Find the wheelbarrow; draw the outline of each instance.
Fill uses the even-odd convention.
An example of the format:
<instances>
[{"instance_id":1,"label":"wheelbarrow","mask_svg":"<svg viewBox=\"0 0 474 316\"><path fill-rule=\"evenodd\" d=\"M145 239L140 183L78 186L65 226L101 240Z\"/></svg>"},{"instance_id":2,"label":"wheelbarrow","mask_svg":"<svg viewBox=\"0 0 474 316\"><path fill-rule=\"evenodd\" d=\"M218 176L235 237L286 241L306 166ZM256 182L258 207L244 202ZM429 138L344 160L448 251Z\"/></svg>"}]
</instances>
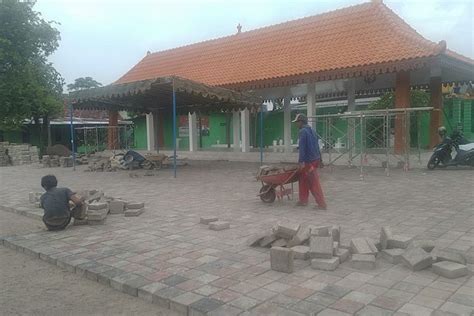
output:
<instances>
[{"instance_id":1,"label":"wheelbarrow","mask_svg":"<svg viewBox=\"0 0 474 316\"><path fill-rule=\"evenodd\" d=\"M257 178L262 182L262 186L258 195L263 202L268 203L273 203L277 197L280 201L285 195L289 199L293 192L293 183L299 181L299 169L295 169L293 170L283 171L276 173L265 175L261 175ZM285 185L287 184L291 184L291 188L286 188Z\"/></svg>"}]
</instances>

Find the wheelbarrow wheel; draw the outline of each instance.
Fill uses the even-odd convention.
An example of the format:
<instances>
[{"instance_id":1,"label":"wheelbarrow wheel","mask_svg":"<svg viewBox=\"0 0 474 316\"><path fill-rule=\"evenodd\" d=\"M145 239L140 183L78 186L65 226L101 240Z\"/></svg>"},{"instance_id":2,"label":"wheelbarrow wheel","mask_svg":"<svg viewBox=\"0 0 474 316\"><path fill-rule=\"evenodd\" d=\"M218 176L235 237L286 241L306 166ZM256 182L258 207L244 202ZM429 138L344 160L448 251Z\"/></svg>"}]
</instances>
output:
<instances>
[{"instance_id":1,"label":"wheelbarrow wheel","mask_svg":"<svg viewBox=\"0 0 474 316\"><path fill-rule=\"evenodd\" d=\"M275 201L276 197L276 193L274 188L268 185L264 185L260 190L260 198L263 202L268 203L272 203Z\"/></svg>"}]
</instances>

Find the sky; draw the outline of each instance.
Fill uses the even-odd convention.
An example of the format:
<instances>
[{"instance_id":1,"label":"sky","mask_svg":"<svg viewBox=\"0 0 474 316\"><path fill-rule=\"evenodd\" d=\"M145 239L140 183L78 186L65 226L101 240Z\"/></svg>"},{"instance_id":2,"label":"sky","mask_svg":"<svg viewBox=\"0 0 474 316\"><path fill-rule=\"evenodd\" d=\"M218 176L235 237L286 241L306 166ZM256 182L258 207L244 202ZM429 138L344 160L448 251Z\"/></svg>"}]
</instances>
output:
<instances>
[{"instance_id":1,"label":"sky","mask_svg":"<svg viewBox=\"0 0 474 316\"><path fill-rule=\"evenodd\" d=\"M240 23L244 31L330 11L369 1L347 0L37 0L34 9L40 12L45 19L59 22L56 26L61 33L60 48L49 58L68 83L72 83L75 78L90 76L105 85L113 82L124 74L144 57L147 51L153 52L229 35L236 33L236 26ZM384 0L384 3L426 38L435 42L446 39L448 48L474 59L474 0Z\"/></svg>"}]
</instances>

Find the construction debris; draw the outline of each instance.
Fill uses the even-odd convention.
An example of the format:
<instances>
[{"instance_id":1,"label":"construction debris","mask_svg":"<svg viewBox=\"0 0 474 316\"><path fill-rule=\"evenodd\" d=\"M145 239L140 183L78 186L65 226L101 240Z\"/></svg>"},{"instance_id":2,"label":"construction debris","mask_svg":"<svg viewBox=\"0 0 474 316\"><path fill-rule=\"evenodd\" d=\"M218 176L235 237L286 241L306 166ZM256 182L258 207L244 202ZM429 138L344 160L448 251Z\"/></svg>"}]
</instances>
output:
<instances>
[{"instance_id":1,"label":"construction debris","mask_svg":"<svg viewBox=\"0 0 474 316\"><path fill-rule=\"evenodd\" d=\"M418 271L430 267L432 264L432 256L421 248L413 248L406 251L401 257L402 262L407 266L413 271Z\"/></svg>"},{"instance_id":2,"label":"construction debris","mask_svg":"<svg viewBox=\"0 0 474 316\"><path fill-rule=\"evenodd\" d=\"M308 246L299 245L291 247L292 251L293 250L295 259L300 259L305 260L309 259L309 248Z\"/></svg>"},{"instance_id":3,"label":"construction debris","mask_svg":"<svg viewBox=\"0 0 474 316\"><path fill-rule=\"evenodd\" d=\"M138 209L129 209L125 210L124 215L126 217L135 217L140 215L144 212L144 208L140 208Z\"/></svg>"},{"instance_id":4,"label":"construction debris","mask_svg":"<svg viewBox=\"0 0 474 316\"><path fill-rule=\"evenodd\" d=\"M382 257L392 264L397 264L401 262L401 257L405 251L404 249L383 249L381 253Z\"/></svg>"},{"instance_id":5,"label":"construction debris","mask_svg":"<svg viewBox=\"0 0 474 316\"><path fill-rule=\"evenodd\" d=\"M336 270L339 265L339 258L337 257L333 257L328 259L316 258L311 260L311 267L314 269L329 271L333 271Z\"/></svg>"},{"instance_id":6,"label":"construction debris","mask_svg":"<svg viewBox=\"0 0 474 316\"><path fill-rule=\"evenodd\" d=\"M435 247L431 253L432 259L433 257L433 262L448 261L458 263L464 265L466 264L466 260L461 254L450 251L443 250L436 248Z\"/></svg>"},{"instance_id":7,"label":"construction debris","mask_svg":"<svg viewBox=\"0 0 474 316\"><path fill-rule=\"evenodd\" d=\"M277 236L286 239L292 239L296 234L300 227L300 225L298 224L293 224L289 223L285 224L279 223L273 228L273 233Z\"/></svg>"},{"instance_id":8,"label":"construction debris","mask_svg":"<svg viewBox=\"0 0 474 316\"><path fill-rule=\"evenodd\" d=\"M355 238L351 240L351 252L354 254L369 254L373 255L377 254L378 250L373 241L367 238Z\"/></svg>"},{"instance_id":9,"label":"construction debris","mask_svg":"<svg viewBox=\"0 0 474 316\"><path fill-rule=\"evenodd\" d=\"M0 142L0 166L21 165L30 164L34 164L39 162L39 152L37 147L29 144L17 144L5 142Z\"/></svg>"},{"instance_id":10,"label":"construction debris","mask_svg":"<svg viewBox=\"0 0 474 316\"><path fill-rule=\"evenodd\" d=\"M391 237L393 238L388 239L387 242L387 248L391 249L394 248L406 249L412 240L412 238L405 236L395 235Z\"/></svg>"},{"instance_id":11,"label":"construction debris","mask_svg":"<svg viewBox=\"0 0 474 316\"><path fill-rule=\"evenodd\" d=\"M333 255L333 240L331 236L327 237L311 236L310 239L310 258L312 258L331 259Z\"/></svg>"},{"instance_id":12,"label":"construction debris","mask_svg":"<svg viewBox=\"0 0 474 316\"><path fill-rule=\"evenodd\" d=\"M311 234L310 228L306 226L300 226L300 227L295 235L289 242L288 240L288 247L291 247L303 244L304 243L310 238Z\"/></svg>"},{"instance_id":13,"label":"construction debris","mask_svg":"<svg viewBox=\"0 0 474 316\"><path fill-rule=\"evenodd\" d=\"M387 248L388 244L388 240L393 238L393 235L391 230L390 227L386 226L385 226L381 228L380 239L381 248L382 250Z\"/></svg>"},{"instance_id":14,"label":"construction debris","mask_svg":"<svg viewBox=\"0 0 474 316\"><path fill-rule=\"evenodd\" d=\"M452 279L462 277L468 275L468 270L466 265L463 265L458 263L447 261L441 261L443 262L438 262L433 264L432 267L432 271L437 274L446 278Z\"/></svg>"},{"instance_id":15,"label":"construction debris","mask_svg":"<svg viewBox=\"0 0 474 316\"><path fill-rule=\"evenodd\" d=\"M367 270L371 269L375 269L376 266L375 261L375 255L369 254L354 254L352 255L351 264L352 268L357 269L363 269Z\"/></svg>"},{"instance_id":16,"label":"construction debris","mask_svg":"<svg viewBox=\"0 0 474 316\"><path fill-rule=\"evenodd\" d=\"M292 249L280 247L272 247L270 251L270 255L271 269L276 271L288 273L292 273L294 268L294 254Z\"/></svg>"},{"instance_id":17,"label":"construction debris","mask_svg":"<svg viewBox=\"0 0 474 316\"><path fill-rule=\"evenodd\" d=\"M109 208L110 214L123 214L125 210L126 204L126 202L121 200L114 200L109 202Z\"/></svg>"}]
</instances>

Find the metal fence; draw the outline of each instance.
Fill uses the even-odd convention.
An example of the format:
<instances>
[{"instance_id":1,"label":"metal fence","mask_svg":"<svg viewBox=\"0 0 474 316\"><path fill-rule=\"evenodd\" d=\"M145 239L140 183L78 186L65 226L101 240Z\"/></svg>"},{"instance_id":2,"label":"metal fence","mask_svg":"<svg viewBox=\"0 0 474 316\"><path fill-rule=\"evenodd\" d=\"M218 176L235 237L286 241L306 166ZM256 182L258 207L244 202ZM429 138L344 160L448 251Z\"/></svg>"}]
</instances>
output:
<instances>
[{"instance_id":1,"label":"metal fence","mask_svg":"<svg viewBox=\"0 0 474 316\"><path fill-rule=\"evenodd\" d=\"M358 166L360 170L360 177L364 178L364 168L368 166L369 158L385 168L385 173L389 175L391 165L395 164L409 170L411 161L417 159L421 164L421 148L420 144L421 126L421 115L432 111L433 107L425 107L421 108L407 108L348 112L341 114L318 115L317 117L310 117L309 120L316 123L321 141L320 145L322 151L329 158L325 164L331 166L338 160L347 159L347 166Z\"/></svg>"},{"instance_id":2,"label":"metal fence","mask_svg":"<svg viewBox=\"0 0 474 316\"><path fill-rule=\"evenodd\" d=\"M97 152L112 148L114 150L127 150L134 144L133 127L128 125L122 126L100 126L78 127L74 128L75 141L75 145L78 153L89 154L87 153Z\"/></svg>"}]
</instances>

